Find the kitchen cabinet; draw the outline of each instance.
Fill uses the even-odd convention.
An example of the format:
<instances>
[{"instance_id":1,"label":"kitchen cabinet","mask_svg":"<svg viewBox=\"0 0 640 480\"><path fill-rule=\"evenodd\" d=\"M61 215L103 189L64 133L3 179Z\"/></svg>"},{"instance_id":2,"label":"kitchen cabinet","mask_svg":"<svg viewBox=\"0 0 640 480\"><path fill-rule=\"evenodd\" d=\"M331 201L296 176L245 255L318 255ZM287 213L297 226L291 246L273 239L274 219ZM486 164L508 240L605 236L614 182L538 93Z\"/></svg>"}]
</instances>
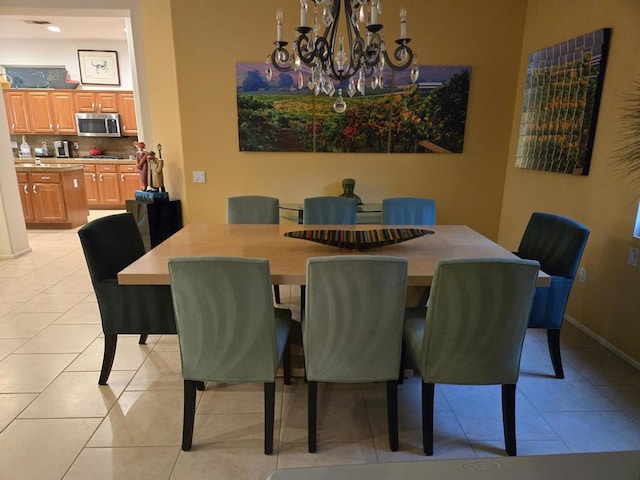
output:
<instances>
[{"instance_id":1,"label":"kitchen cabinet","mask_svg":"<svg viewBox=\"0 0 640 480\"><path fill-rule=\"evenodd\" d=\"M136 116L134 96L132 92L127 93L118 93L118 110L120 115L121 133L124 136L137 136L138 134L137 120Z\"/></svg>"},{"instance_id":2,"label":"kitchen cabinet","mask_svg":"<svg viewBox=\"0 0 640 480\"><path fill-rule=\"evenodd\" d=\"M45 134L76 134L75 115L73 100L71 93L67 92L33 91L28 91L27 94L28 103L27 103L32 126L32 133Z\"/></svg>"},{"instance_id":3,"label":"kitchen cabinet","mask_svg":"<svg viewBox=\"0 0 640 480\"><path fill-rule=\"evenodd\" d=\"M72 93L67 91L59 92L54 91L50 93L51 99L51 103L53 108L55 121L55 129L57 133L62 134L73 135L77 134L77 131L75 119L75 107Z\"/></svg>"},{"instance_id":4,"label":"kitchen cabinet","mask_svg":"<svg viewBox=\"0 0 640 480\"><path fill-rule=\"evenodd\" d=\"M142 185L140 179L139 171L136 165L130 164L125 165L118 165L118 171L120 179L121 195L122 200L126 203L126 200L135 199L135 191L141 189Z\"/></svg>"},{"instance_id":5,"label":"kitchen cabinet","mask_svg":"<svg viewBox=\"0 0 640 480\"><path fill-rule=\"evenodd\" d=\"M32 126L32 133L47 134L51 134L55 133L54 123L55 121L53 107L51 101L50 96L48 91L27 91L27 104Z\"/></svg>"},{"instance_id":6,"label":"kitchen cabinet","mask_svg":"<svg viewBox=\"0 0 640 480\"><path fill-rule=\"evenodd\" d=\"M125 204L121 196L117 165L113 164L99 164L95 166L98 179L98 196L101 207L121 207Z\"/></svg>"},{"instance_id":7,"label":"kitchen cabinet","mask_svg":"<svg viewBox=\"0 0 640 480\"><path fill-rule=\"evenodd\" d=\"M118 113L117 92L111 92L81 91L83 92L74 92L75 109L77 113Z\"/></svg>"},{"instance_id":8,"label":"kitchen cabinet","mask_svg":"<svg viewBox=\"0 0 640 480\"><path fill-rule=\"evenodd\" d=\"M20 195L24 218L26 223L33 222L34 218L33 212L33 208L31 200L29 179L27 173L17 173L18 180L18 184Z\"/></svg>"},{"instance_id":9,"label":"kitchen cabinet","mask_svg":"<svg viewBox=\"0 0 640 480\"><path fill-rule=\"evenodd\" d=\"M100 202L98 190L98 182L96 170L96 166L93 164L84 164L84 173L86 192L87 200L89 207L99 206Z\"/></svg>"},{"instance_id":10,"label":"kitchen cabinet","mask_svg":"<svg viewBox=\"0 0 640 480\"><path fill-rule=\"evenodd\" d=\"M8 122L9 130L11 134L25 134L32 133L31 121L29 115L26 91L22 91L11 89L3 91L4 99Z\"/></svg>"},{"instance_id":11,"label":"kitchen cabinet","mask_svg":"<svg viewBox=\"0 0 640 480\"><path fill-rule=\"evenodd\" d=\"M73 228L85 224L88 216L88 206L86 198L85 184L81 166L44 167L30 166L30 167L16 167L25 221L27 228Z\"/></svg>"},{"instance_id":12,"label":"kitchen cabinet","mask_svg":"<svg viewBox=\"0 0 640 480\"><path fill-rule=\"evenodd\" d=\"M103 164L86 163L84 166L84 176L86 187L86 193L88 205L92 208L101 209L124 208L126 199L135 199L135 191L141 188L139 172L135 163Z\"/></svg>"}]
</instances>

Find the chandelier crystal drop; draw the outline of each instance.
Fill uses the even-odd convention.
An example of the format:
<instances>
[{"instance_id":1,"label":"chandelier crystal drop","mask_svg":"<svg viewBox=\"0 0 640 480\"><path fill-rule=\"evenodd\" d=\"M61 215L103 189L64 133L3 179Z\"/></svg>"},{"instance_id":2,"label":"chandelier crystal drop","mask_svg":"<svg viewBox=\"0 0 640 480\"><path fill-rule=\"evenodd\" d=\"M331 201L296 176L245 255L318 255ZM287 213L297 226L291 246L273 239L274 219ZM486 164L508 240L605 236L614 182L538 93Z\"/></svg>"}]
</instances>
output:
<instances>
[{"instance_id":1,"label":"chandelier crystal drop","mask_svg":"<svg viewBox=\"0 0 640 480\"><path fill-rule=\"evenodd\" d=\"M358 93L365 96L366 78L373 89L384 88L385 82L383 74L385 65L397 72L411 67L411 81L416 84L419 74L416 56L409 46L410 40L407 36L407 11L402 7L400 11L400 38L394 41L397 45L390 56L384 38L383 26L378 20L378 15L382 13L382 0L300 0L300 25L295 28L296 37L290 50L286 48L288 44L283 38L283 11L278 7L276 14L277 38L273 52L266 58L266 79L271 80L274 68L281 72L298 71L298 89L305 85L301 68L303 64L311 70L306 86L317 94L321 92L331 96L337 91L339 96L334 105L335 112L340 113L346 111L346 104L342 96L343 87L350 97ZM313 10L311 26L307 25L310 4ZM344 25L338 34L342 10L344 10Z\"/></svg>"}]
</instances>

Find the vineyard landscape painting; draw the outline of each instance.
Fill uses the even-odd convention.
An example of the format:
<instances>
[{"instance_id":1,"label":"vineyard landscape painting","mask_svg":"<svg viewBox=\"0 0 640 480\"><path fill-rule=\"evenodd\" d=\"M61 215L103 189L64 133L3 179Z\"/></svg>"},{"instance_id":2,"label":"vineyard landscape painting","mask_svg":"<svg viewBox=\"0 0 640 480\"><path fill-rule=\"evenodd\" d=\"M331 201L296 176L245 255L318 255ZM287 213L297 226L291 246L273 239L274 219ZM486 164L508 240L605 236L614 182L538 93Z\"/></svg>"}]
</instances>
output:
<instances>
[{"instance_id":1,"label":"vineyard landscape painting","mask_svg":"<svg viewBox=\"0 0 640 480\"><path fill-rule=\"evenodd\" d=\"M239 145L241 151L349 152L370 153L462 153L463 146L471 68L462 66L421 66L417 85L411 84L409 70L401 72L384 71L384 86L374 89L367 85L365 97L359 94L349 97L346 84L343 88L343 96L347 104L347 111L337 114L332 107L338 95L328 96L324 94L316 95L306 86L310 74L304 68L299 72L282 73L275 71L270 81L266 80L264 63L238 63L236 68ZM305 87L299 90L300 73Z\"/></svg>"},{"instance_id":2,"label":"vineyard landscape painting","mask_svg":"<svg viewBox=\"0 0 640 480\"><path fill-rule=\"evenodd\" d=\"M611 29L601 29L529 54L527 72L516 162L516 167L577 175L588 175L605 69Z\"/></svg>"}]
</instances>

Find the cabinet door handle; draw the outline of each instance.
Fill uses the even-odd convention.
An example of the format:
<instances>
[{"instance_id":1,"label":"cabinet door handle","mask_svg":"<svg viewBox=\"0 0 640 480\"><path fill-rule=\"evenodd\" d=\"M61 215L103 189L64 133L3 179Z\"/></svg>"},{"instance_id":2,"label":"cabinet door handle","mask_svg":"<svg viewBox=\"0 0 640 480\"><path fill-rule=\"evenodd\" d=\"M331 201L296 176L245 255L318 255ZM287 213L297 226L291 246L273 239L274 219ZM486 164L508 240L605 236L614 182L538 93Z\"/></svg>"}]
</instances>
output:
<instances>
[{"instance_id":1,"label":"cabinet door handle","mask_svg":"<svg viewBox=\"0 0 640 480\"><path fill-rule=\"evenodd\" d=\"M56 126L56 130L60 130L60 127L58 123Z\"/></svg>"},{"instance_id":2,"label":"cabinet door handle","mask_svg":"<svg viewBox=\"0 0 640 480\"><path fill-rule=\"evenodd\" d=\"M32 190L34 194L37 194L37 187L35 183L32 187Z\"/></svg>"},{"instance_id":3,"label":"cabinet door handle","mask_svg":"<svg viewBox=\"0 0 640 480\"><path fill-rule=\"evenodd\" d=\"M95 110L95 103L92 103L91 105L91 109L94 110Z\"/></svg>"},{"instance_id":4,"label":"cabinet door handle","mask_svg":"<svg viewBox=\"0 0 640 480\"><path fill-rule=\"evenodd\" d=\"M125 180L124 174L121 174L121 182L124 182Z\"/></svg>"},{"instance_id":5,"label":"cabinet door handle","mask_svg":"<svg viewBox=\"0 0 640 480\"><path fill-rule=\"evenodd\" d=\"M53 130L53 126L51 123L49 129L52 130Z\"/></svg>"},{"instance_id":6,"label":"cabinet door handle","mask_svg":"<svg viewBox=\"0 0 640 480\"><path fill-rule=\"evenodd\" d=\"M101 111L102 111L102 104L100 103L98 107L98 110Z\"/></svg>"},{"instance_id":7,"label":"cabinet door handle","mask_svg":"<svg viewBox=\"0 0 640 480\"><path fill-rule=\"evenodd\" d=\"M15 125L16 124L12 123L12 128L11 126L12 130L15 130Z\"/></svg>"},{"instance_id":8,"label":"cabinet door handle","mask_svg":"<svg viewBox=\"0 0 640 480\"><path fill-rule=\"evenodd\" d=\"M99 177L99 179L102 183L103 179L103 174L100 174Z\"/></svg>"},{"instance_id":9,"label":"cabinet door handle","mask_svg":"<svg viewBox=\"0 0 640 480\"><path fill-rule=\"evenodd\" d=\"M127 131L127 127L123 125L122 128L123 128L123 132L126 132Z\"/></svg>"},{"instance_id":10,"label":"cabinet door handle","mask_svg":"<svg viewBox=\"0 0 640 480\"><path fill-rule=\"evenodd\" d=\"M96 175L94 172L92 175L92 179L95 183L96 179Z\"/></svg>"},{"instance_id":11,"label":"cabinet door handle","mask_svg":"<svg viewBox=\"0 0 640 480\"><path fill-rule=\"evenodd\" d=\"M24 184L23 187L24 193L26 194L30 193L28 191L28 187L27 184Z\"/></svg>"}]
</instances>

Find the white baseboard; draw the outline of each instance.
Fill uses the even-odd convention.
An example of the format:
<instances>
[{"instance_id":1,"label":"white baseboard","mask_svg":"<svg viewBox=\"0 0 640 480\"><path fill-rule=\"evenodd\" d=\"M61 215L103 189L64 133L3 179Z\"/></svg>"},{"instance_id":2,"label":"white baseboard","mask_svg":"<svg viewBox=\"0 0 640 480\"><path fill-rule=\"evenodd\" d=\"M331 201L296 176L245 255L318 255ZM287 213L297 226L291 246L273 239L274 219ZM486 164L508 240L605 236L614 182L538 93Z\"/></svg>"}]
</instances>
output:
<instances>
[{"instance_id":1,"label":"white baseboard","mask_svg":"<svg viewBox=\"0 0 640 480\"><path fill-rule=\"evenodd\" d=\"M601 345L625 361L638 370L640 370L640 362L634 359L620 350L612 344L589 329L570 316L565 313L564 319L573 325Z\"/></svg>"},{"instance_id":2,"label":"white baseboard","mask_svg":"<svg viewBox=\"0 0 640 480\"><path fill-rule=\"evenodd\" d=\"M5 259L9 260L10 259L14 259L31 252L32 251L31 247L27 247L29 248L24 249L21 251L8 255L0 255L0 259Z\"/></svg>"}]
</instances>

